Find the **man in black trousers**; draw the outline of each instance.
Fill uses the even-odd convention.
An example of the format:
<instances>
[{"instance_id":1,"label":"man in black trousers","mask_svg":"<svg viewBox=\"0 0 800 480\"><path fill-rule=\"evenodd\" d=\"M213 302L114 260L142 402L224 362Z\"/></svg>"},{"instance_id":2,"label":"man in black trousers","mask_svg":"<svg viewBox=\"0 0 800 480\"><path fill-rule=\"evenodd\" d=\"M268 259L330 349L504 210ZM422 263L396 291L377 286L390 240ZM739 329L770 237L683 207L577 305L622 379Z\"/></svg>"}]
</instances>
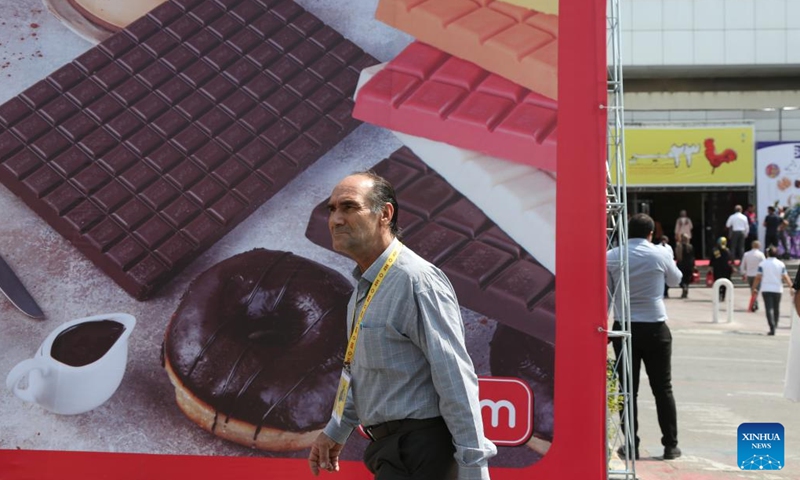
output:
<instances>
[{"instance_id":1,"label":"man in black trousers","mask_svg":"<svg viewBox=\"0 0 800 480\"><path fill-rule=\"evenodd\" d=\"M654 227L653 219L645 214L636 214L628 222L628 258L632 348L631 352L633 384L633 410L635 445L634 452L635 458L639 458L639 448L637 405L641 363L644 362L651 388L655 398L665 460L676 459L682 454L678 447L676 407L671 384L671 368L672 336L666 322L667 316L663 296L664 284L677 288L683 276L667 250L651 243ZM611 291L615 291L620 273L618 268L621 252L617 246L607 253L608 274ZM618 363L618 375L624 375L624 365L620 360L622 341L619 337L612 340ZM614 317L618 319L621 305L616 304ZM620 322L615 320L613 330L621 330ZM623 446L618 452L622 457L626 454Z\"/></svg>"}]
</instances>

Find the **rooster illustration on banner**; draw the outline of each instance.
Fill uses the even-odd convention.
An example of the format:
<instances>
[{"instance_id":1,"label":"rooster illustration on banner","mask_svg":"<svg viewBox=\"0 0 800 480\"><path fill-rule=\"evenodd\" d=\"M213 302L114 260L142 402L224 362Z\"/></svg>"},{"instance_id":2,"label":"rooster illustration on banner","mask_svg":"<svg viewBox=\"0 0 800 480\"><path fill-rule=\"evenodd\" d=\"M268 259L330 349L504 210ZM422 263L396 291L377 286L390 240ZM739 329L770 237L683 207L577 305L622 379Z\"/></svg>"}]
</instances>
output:
<instances>
[{"instance_id":1,"label":"rooster illustration on banner","mask_svg":"<svg viewBox=\"0 0 800 480\"><path fill-rule=\"evenodd\" d=\"M630 164L636 164L639 160L650 159L654 164L661 159L668 159L674 162L675 168L679 167L681 163L681 157L685 158L686 166L690 168L692 165L692 156L701 150L700 144L673 144L666 153L647 155L631 155ZM737 152L731 148L727 148L720 152L716 152L715 138L706 138L703 143L703 153L712 168L712 175L723 163L730 163L736 161L738 157Z\"/></svg>"},{"instance_id":2,"label":"rooster illustration on banner","mask_svg":"<svg viewBox=\"0 0 800 480\"><path fill-rule=\"evenodd\" d=\"M714 138L707 138L704 142L704 155L712 167L712 175L716 169L724 163L730 163L737 160L737 152L729 148L719 153L716 153L715 142Z\"/></svg>"}]
</instances>

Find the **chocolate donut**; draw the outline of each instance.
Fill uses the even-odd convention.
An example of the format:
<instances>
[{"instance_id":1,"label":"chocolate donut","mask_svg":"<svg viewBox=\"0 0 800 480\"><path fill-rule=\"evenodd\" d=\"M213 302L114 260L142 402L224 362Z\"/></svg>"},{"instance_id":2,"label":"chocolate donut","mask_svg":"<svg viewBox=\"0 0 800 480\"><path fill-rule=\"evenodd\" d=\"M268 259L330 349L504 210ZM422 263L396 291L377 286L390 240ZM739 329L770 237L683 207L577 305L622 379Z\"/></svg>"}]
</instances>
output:
<instances>
[{"instance_id":1,"label":"chocolate donut","mask_svg":"<svg viewBox=\"0 0 800 480\"><path fill-rule=\"evenodd\" d=\"M175 389L177 402L184 413L203 428L221 437L248 446L269 451L286 451L307 448L329 419L343 362L346 336L346 309L352 286L342 275L327 267L288 252L256 249L225 260L207 270L194 280L183 297L167 328L164 344L164 366Z\"/></svg>"},{"instance_id":2,"label":"chocolate donut","mask_svg":"<svg viewBox=\"0 0 800 480\"><path fill-rule=\"evenodd\" d=\"M543 455L553 438L553 416L554 358L553 345L503 324L498 323L496 330L490 344L490 368L493 376L516 377L528 383L534 393L534 437L528 442L529 446Z\"/></svg>"}]
</instances>

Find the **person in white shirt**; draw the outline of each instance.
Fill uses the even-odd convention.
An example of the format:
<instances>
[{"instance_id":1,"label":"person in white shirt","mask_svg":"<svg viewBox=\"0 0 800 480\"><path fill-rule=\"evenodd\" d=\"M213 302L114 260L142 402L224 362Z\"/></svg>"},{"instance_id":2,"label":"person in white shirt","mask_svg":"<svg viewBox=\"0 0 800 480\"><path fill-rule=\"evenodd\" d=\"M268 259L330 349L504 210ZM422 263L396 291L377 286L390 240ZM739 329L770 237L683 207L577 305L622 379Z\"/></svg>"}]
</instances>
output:
<instances>
[{"instance_id":1,"label":"person in white shirt","mask_svg":"<svg viewBox=\"0 0 800 480\"><path fill-rule=\"evenodd\" d=\"M757 276L752 288L752 293L757 293L760 285L768 323L770 329L768 335L775 335L775 331L778 325L780 310L780 302L784 283L791 289L791 293L794 294L794 290L792 281L788 274L784 263L777 258L777 247L769 246L766 251L766 259L759 264Z\"/></svg>"},{"instance_id":2,"label":"person in white shirt","mask_svg":"<svg viewBox=\"0 0 800 480\"><path fill-rule=\"evenodd\" d=\"M734 259L741 260L744 252L744 245L747 234L749 231L749 220L742 212L743 210L741 205L736 205L734 214L730 215L726 222L726 226L729 232L728 238L730 239L730 248Z\"/></svg>"},{"instance_id":3,"label":"person in white shirt","mask_svg":"<svg viewBox=\"0 0 800 480\"><path fill-rule=\"evenodd\" d=\"M679 215L680 215L676 221L674 232L674 237L677 243L679 242L683 234L687 235L689 239L691 239L693 226L691 219L688 216L686 210L681 210Z\"/></svg>"},{"instance_id":4,"label":"person in white shirt","mask_svg":"<svg viewBox=\"0 0 800 480\"><path fill-rule=\"evenodd\" d=\"M758 268L761 262L766 258L764 254L760 249L761 245L758 240L754 240L751 245L751 249L746 252L743 256L740 267L743 280L747 281L751 290L758 272ZM758 308L757 299L753 304L751 311L755 312Z\"/></svg>"}]
</instances>

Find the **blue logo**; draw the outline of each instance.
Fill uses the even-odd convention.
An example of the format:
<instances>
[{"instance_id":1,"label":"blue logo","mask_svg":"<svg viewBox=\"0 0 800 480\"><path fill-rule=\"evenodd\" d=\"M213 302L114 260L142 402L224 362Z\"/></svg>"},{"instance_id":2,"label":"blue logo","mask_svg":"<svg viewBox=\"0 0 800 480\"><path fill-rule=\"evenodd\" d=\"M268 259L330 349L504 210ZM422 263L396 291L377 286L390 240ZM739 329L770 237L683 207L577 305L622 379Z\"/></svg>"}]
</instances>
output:
<instances>
[{"instance_id":1,"label":"blue logo","mask_svg":"<svg viewBox=\"0 0 800 480\"><path fill-rule=\"evenodd\" d=\"M779 423L743 423L738 428L738 465L741 470L780 470L784 468L784 427Z\"/></svg>"}]
</instances>

